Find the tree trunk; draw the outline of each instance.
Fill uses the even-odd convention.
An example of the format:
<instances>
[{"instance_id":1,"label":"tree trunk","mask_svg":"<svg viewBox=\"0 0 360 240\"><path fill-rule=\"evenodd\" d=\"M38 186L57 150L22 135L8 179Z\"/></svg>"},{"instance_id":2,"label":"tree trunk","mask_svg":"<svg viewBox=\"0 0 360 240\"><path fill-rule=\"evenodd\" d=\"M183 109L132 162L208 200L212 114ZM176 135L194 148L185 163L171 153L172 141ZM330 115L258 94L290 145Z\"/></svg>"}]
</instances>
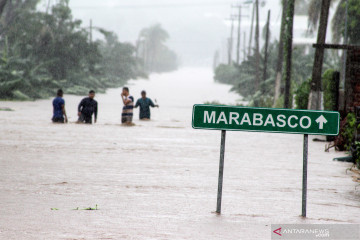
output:
<instances>
[{"instance_id":1,"label":"tree trunk","mask_svg":"<svg viewBox=\"0 0 360 240\"><path fill-rule=\"evenodd\" d=\"M255 14L255 4L253 4L252 16L251 25L250 31L249 42L248 51L247 55L250 56L251 54L252 43L253 31L253 26Z\"/></svg>"},{"instance_id":2,"label":"tree trunk","mask_svg":"<svg viewBox=\"0 0 360 240\"><path fill-rule=\"evenodd\" d=\"M280 96L281 86L282 73L283 63L283 53L284 45L283 47L284 38L285 24L286 18L287 4L287 0L282 0L282 17L280 31L278 55L276 70L276 75L274 97L274 102L273 106L275 107L277 101Z\"/></svg>"},{"instance_id":3,"label":"tree trunk","mask_svg":"<svg viewBox=\"0 0 360 240\"><path fill-rule=\"evenodd\" d=\"M267 78L267 69L268 53L269 38L270 32L269 34L270 28L269 30L270 24L270 16L271 12L272 11L268 10L268 14L266 28L266 37L265 48L264 65L263 80L264 84ZM266 89L263 89L263 93L265 90Z\"/></svg>"},{"instance_id":4,"label":"tree trunk","mask_svg":"<svg viewBox=\"0 0 360 240\"><path fill-rule=\"evenodd\" d=\"M286 25L285 46L286 55L285 68L286 73L285 78L285 83L284 104L284 108L291 108L292 105L291 100L290 93L291 85L292 55L292 51L293 29L294 7L295 0L289 0L288 3L287 10Z\"/></svg>"},{"instance_id":5,"label":"tree trunk","mask_svg":"<svg viewBox=\"0 0 360 240\"><path fill-rule=\"evenodd\" d=\"M0 18L2 16L5 6L8 0L0 0Z\"/></svg>"},{"instance_id":6,"label":"tree trunk","mask_svg":"<svg viewBox=\"0 0 360 240\"><path fill-rule=\"evenodd\" d=\"M319 26L318 30L317 43L320 46L316 48L315 53L313 69L312 73L311 90L309 98L308 109L317 110L322 110L322 81L321 77L324 54L324 49L323 44L325 44L328 20L330 4L330 0L322 0L322 1Z\"/></svg>"},{"instance_id":7,"label":"tree trunk","mask_svg":"<svg viewBox=\"0 0 360 240\"><path fill-rule=\"evenodd\" d=\"M259 90L260 78L260 51L259 42L260 38L259 33L259 0L256 0L255 4L256 12L256 18L255 37L255 58L256 64L255 83L255 91Z\"/></svg>"},{"instance_id":8,"label":"tree trunk","mask_svg":"<svg viewBox=\"0 0 360 240\"><path fill-rule=\"evenodd\" d=\"M247 60L246 59L246 32L243 32L243 61Z\"/></svg>"}]
</instances>

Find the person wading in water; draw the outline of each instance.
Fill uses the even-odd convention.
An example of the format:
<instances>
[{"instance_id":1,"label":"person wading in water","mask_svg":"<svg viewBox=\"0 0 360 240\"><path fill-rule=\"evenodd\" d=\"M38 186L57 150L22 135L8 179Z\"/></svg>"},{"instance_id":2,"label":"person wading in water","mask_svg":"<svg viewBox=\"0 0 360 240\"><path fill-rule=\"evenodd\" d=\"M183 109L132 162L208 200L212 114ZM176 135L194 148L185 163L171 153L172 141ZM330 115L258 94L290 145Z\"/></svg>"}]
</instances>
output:
<instances>
[{"instance_id":1,"label":"person wading in water","mask_svg":"<svg viewBox=\"0 0 360 240\"><path fill-rule=\"evenodd\" d=\"M89 93L88 97L87 97L83 99L82 100L78 106L78 114L79 118L77 122L78 123L83 123L92 124L92 116L94 113L94 123L96 123L97 119L98 108L98 104L96 100L94 100L95 94L95 93L92 89Z\"/></svg>"},{"instance_id":2,"label":"person wading in water","mask_svg":"<svg viewBox=\"0 0 360 240\"><path fill-rule=\"evenodd\" d=\"M64 90L60 89L57 91L57 95L55 99L54 97L53 104L53 114L52 121L55 123L67 123L68 121L65 109L65 102L63 98L63 91Z\"/></svg>"},{"instance_id":3,"label":"person wading in water","mask_svg":"<svg viewBox=\"0 0 360 240\"><path fill-rule=\"evenodd\" d=\"M121 96L124 105L123 107L122 114L122 118L121 120L122 124L127 125L133 125L132 121L133 117L134 99L129 93L129 89L128 87L124 87L122 91Z\"/></svg>"},{"instance_id":4,"label":"person wading in water","mask_svg":"<svg viewBox=\"0 0 360 240\"><path fill-rule=\"evenodd\" d=\"M159 105L155 105L152 101L151 99L146 97L146 91L142 90L141 95L142 97L138 99L135 105L135 108L140 107L139 115L139 119L142 120L150 120L151 115L150 110L150 106L153 107L159 107Z\"/></svg>"}]
</instances>

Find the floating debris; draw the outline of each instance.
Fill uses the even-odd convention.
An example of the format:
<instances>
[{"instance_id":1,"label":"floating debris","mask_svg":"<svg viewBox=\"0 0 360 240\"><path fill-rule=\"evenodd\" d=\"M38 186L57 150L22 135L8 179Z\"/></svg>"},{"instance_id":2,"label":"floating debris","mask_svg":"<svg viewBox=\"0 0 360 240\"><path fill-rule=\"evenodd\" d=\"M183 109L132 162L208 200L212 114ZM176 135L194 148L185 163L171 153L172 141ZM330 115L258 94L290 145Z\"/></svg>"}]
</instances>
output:
<instances>
[{"instance_id":1,"label":"floating debris","mask_svg":"<svg viewBox=\"0 0 360 240\"><path fill-rule=\"evenodd\" d=\"M6 107L4 108L0 108L0 111L15 111L13 109Z\"/></svg>"},{"instance_id":2,"label":"floating debris","mask_svg":"<svg viewBox=\"0 0 360 240\"><path fill-rule=\"evenodd\" d=\"M78 207L74 209L71 210L98 210L98 206L96 203L95 208L91 207L80 209L78 208L80 207Z\"/></svg>"},{"instance_id":3,"label":"floating debris","mask_svg":"<svg viewBox=\"0 0 360 240\"><path fill-rule=\"evenodd\" d=\"M89 207L81 210L98 210L97 203L95 207L96 208Z\"/></svg>"}]
</instances>

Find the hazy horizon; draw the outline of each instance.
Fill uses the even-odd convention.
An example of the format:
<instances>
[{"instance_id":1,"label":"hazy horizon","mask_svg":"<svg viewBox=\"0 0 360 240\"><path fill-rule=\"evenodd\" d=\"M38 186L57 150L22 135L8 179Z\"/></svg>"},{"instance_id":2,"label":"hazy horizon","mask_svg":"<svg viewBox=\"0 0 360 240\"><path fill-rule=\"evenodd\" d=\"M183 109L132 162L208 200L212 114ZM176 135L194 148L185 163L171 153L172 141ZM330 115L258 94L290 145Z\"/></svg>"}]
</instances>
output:
<instances>
[{"instance_id":1,"label":"hazy horizon","mask_svg":"<svg viewBox=\"0 0 360 240\"><path fill-rule=\"evenodd\" d=\"M91 18L94 27L100 27L115 32L118 36L120 41L127 42L135 44L139 33L142 29L151 25L159 23L169 33L170 37L166 44L177 53L182 64L186 66L211 66L214 54L216 50L220 51L220 60L224 62L227 60L227 40L230 36L231 22L228 20L231 14L237 14L239 9L230 7L242 3L241 33L241 46L243 49L244 43L244 32L246 36L245 46L248 47L250 31L252 9L251 4L244 4L246 0L238 1L226 0L222 1L218 0L134 0L130 2L123 0L106 0L102 1L90 0L70 0L69 4L75 19L80 19L83 23L83 27L89 27ZM261 4L260 11L260 35L265 25L267 17L267 11L271 9L271 20L270 25L271 39L278 39L281 17L281 8L279 0L266 0ZM307 19L304 17L296 17L294 27L294 37L301 41L307 26ZM233 37L234 41L233 49L235 50L235 43L237 39L237 26L235 21ZM55 4L56 0L44 0L40 3L45 7L48 3ZM94 34L94 39L102 38L101 34L95 31ZM264 43L261 37L261 48Z\"/></svg>"}]
</instances>

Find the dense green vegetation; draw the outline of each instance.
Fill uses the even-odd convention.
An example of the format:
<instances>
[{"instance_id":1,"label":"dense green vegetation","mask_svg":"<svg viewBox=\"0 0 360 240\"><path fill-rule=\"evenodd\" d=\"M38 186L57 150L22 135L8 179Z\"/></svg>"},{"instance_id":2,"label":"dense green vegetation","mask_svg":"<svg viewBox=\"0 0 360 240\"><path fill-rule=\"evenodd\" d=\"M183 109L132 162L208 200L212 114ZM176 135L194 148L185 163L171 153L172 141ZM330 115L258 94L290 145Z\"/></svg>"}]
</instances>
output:
<instances>
[{"instance_id":1,"label":"dense green vegetation","mask_svg":"<svg viewBox=\"0 0 360 240\"><path fill-rule=\"evenodd\" d=\"M355 132L357 127L356 124L356 118L354 113L350 113L346 116L345 123L345 124L343 128L343 131L341 131L341 135L340 135L343 139L343 145L345 149L345 150L350 151L352 143L353 143L354 137Z\"/></svg>"},{"instance_id":2,"label":"dense green vegetation","mask_svg":"<svg viewBox=\"0 0 360 240\"><path fill-rule=\"evenodd\" d=\"M276 73L276 62L280 59L286 59L286 50L284 45L282 48L284 53L280 54L278 50L279 42L274 42L269 44L267 71L267 78L262 80L259 86L257 86L256 75L257 64L255 60L255 54L251 54L242 62L238 66L236 63L228 64L220 64L215 69L215 80L224 83L233 84L233 90L237 92L247 100L251 106L268 107L284 107L284 101L285 75L286 65L284 61L278 65L283 66L279 73L283 76L280 85L275 83ZM293 46L292 57L291 77L289 107L307 109L310 88L311 75L314 61L314 48L305 44L298 46ZM340 71L341 59L338 51L326 50L323 66L324 77L323 75L324 105L325 109L332 110L336 109L336 87L333 76L335 71ZM336 9L332 21L332 41L335 43L343 43L345 36L345 23L345 18L346 0L332 1L332 6ZM322 1L314 0L300 0L295 2L295 13L303 15L307 13L309 17L309 34L312 34L315 29L317 29ZM348 0L348 33L347 38L349 44L359 44L360 25L359 21L360 11L360 1L354 0ZM263 73L265 53L263 49L260 53L261 57L260 62L260 72ZM275 89L280 89L280 97L275 99ZM287 1L281 1L282 5L286 5ZM284 30L284 37L287 32Z\"/></svg>"},{"instance_id":3,"label":"dense green vegetation","mask_svg":"<svg viewBox=\"0 0 360 240\"><path fill-rule=\"evenodd\" d=\"M325 71L322 77L323 88L324 92L324 98L323 96L324 102L324 110L335 111L337 111L337 97L336 99L338 89L336 85L336 82L334 78L334 74L337 72L333 69L327 69L329 70Z\"/></svg>"},{"instance_id":4,"label":"dense green vegetation","mask_svg":"<svg viewBox=\"0 0 360 240\"><path fill-rule=\"evenodd\" d=\"M22 1L2 1L6 5L0 5L1 22L0 31L0 99L13 99L24 100L48 97L54 94L59 87L63 88L65 93L76 94L86 94L90 88L102 93L107 88L120 86L125 84L127 80L145 76L154 69L144 68L144 60L137 56L137 48L131 44L120 42L115 34L100 28L94 28L104 35L104 40L92 41L89 29L82 27L82 22L73 18L67 0L60 0L46 12L41 12L36 9L38 1L34 0L24 0ZM147 40L166 49L172 54L172 58L176 58L175 54L166 48L163 41L149 36ZM168 66L163 67L160 62L157 66L156 71L169 70ZM158 26L153 35L160 31L168 36L165 30ZM165 59L166 63L175 65L173 60ZM158 59L158 53L154 53L153 58Z\"/></svg>"},{"instance_id":5,"label":"dense green vegetation","mask_svg":"<svg viewBox=\"0 0 360 240\"><path fill-rule=\"evenodd\" d=\"M300 109L307 109L308 107L308 103L309 99L310 89L311 80L310 78L306 81L302 82L295 92L295 103L297 108Z\"/></svg>"},{"instance_id":6,"label":"dense green vegetation","mask_svg":"<svg viewBox=\"0 0 360 240\"><path fill-rule=\"evenodd\" d=\"M264 107L273 107L275 77L276 75L276 61L278 49L278 43L274 42L269 45L267 73L267 79L261 81L259 89L256 89L255 84L255 78L256 64L254 55L248 56L247 60L238 65L234 63L232 65L220 64L215 70L214 80L216 81L233 85L232 90L237 92L247 100L251 106ZM309 53L305 52L302 47L295 47L292 54L294 59L292 66L292 75L291 79L292 83L291 98L295 97L296 106L292 106L299 108L306 109L308 99L302 99L308 95L310 90L309 86L310 82L304 80L309 79L311 76L313 61L314 51L312 48ZM335 64L335 62L332 58L330 51L325 57L325 62L324 66L329 68ZM264 51L261 52L260 70L263 71L264 67ZM275 107L283 107L283 97L281 97L275 105ZM281 84L281 89L284 89L285 85L283 80Z\"/></svg>"},{"instance_id":7,"label":"dense green vegetation","mask_svg":"<svg viewBox=\"0 0 360 240\"><path fill-rule=\"evenodd\" d=\"M333 69L329 69L324 72L324 73L322 77L322 81L324 94L323 96L324 104L324 110L335 111L337 111L337 88L336 83L333 75L338 73ZM295 92L295 100L296 108L301 109L307 109L308 105L310 90L311 79L310 78L306 81L302 82Z\"/></svg>"},{"instance_id":8,"label":"dense green vegetation","mask_svg":"<svg viewBox=\"0 0 360 240\"><path fill-rule=\"evenodd\" d=\"M248 100L252 106L266 107L280 107L284 106L284 76L286 64L282 63L280 66L285 66L279 72L283 77L281 84L281 96L274 105L273 100L276 94L272 90L275 84L274 77L274 66L271 64L272 60L268 66L270 78L264 79L260 87L256 87L255 80L255 65L254 56L248 56L247 60L238 65L234 64L228 65L220 65L215 70L215 79L220 82L233 84L233 90L238 92ZM350 44L359 45L360 26L359 22L360 10L360 1L354 0L331 1L336 8L332 21L332 43L342 43L346 40ZM291 87L289 96L295 100L295 106L288 106L294 108L307 109L308 105L311 84L313 84L311 80L312 67L314 60L314 50L305 51L295 48L292 52ZM323 96L324 110L338 110L339 72L342 60L338 53L326 50L323 66L322 84ZM334 138L332 137L327 137L327 141L334 141L333 145L338 150L351 152L352 158L357 167L360 168L360 142L354 137L360 126L353 112L346 113L341 121L340 126L340 134ZM314 0L299 0L296 5L299 9L299 4L308 4L310 34L316 29L319 19L322 1ZM345 23L347 2L348 4L348 20L347 39L345 39L345 24L338 23ZM269 49L269 58L274 60L278 58L275 54L274 47ZM260 64L262 69L265 67L263 59ZM302 6L298 12L304 13L304 9ZM288 1L282 1L283 6ZM260 56L265 56L263 51ZM279 59L281 59L281 54L279 53ZM286 48L282 48L285 53Z\"/></svg>"},{"instance_id":9,"label":"dense green vegetation","mask_svg":"<svg viewBox=\"0 0 360 240\"><path fill-rule=\"evenodd\" d=\"M346 3L348 3L348 31L347 38L348 43L355 45L360 45L360 37L359 39L360 31L359 17L360 13L360 1L356 0L340 0L334 1L334 0L330 2L335 9L335 13L332 17L331 21L332 43L342 43L345 36L345 30L346 8ZM318 25L320 14L322 1L316 0L302 0L299 2L303 2L303 5L308 5L309 26L311 30L315 30Z\"/></svg>"}]
</instances>

